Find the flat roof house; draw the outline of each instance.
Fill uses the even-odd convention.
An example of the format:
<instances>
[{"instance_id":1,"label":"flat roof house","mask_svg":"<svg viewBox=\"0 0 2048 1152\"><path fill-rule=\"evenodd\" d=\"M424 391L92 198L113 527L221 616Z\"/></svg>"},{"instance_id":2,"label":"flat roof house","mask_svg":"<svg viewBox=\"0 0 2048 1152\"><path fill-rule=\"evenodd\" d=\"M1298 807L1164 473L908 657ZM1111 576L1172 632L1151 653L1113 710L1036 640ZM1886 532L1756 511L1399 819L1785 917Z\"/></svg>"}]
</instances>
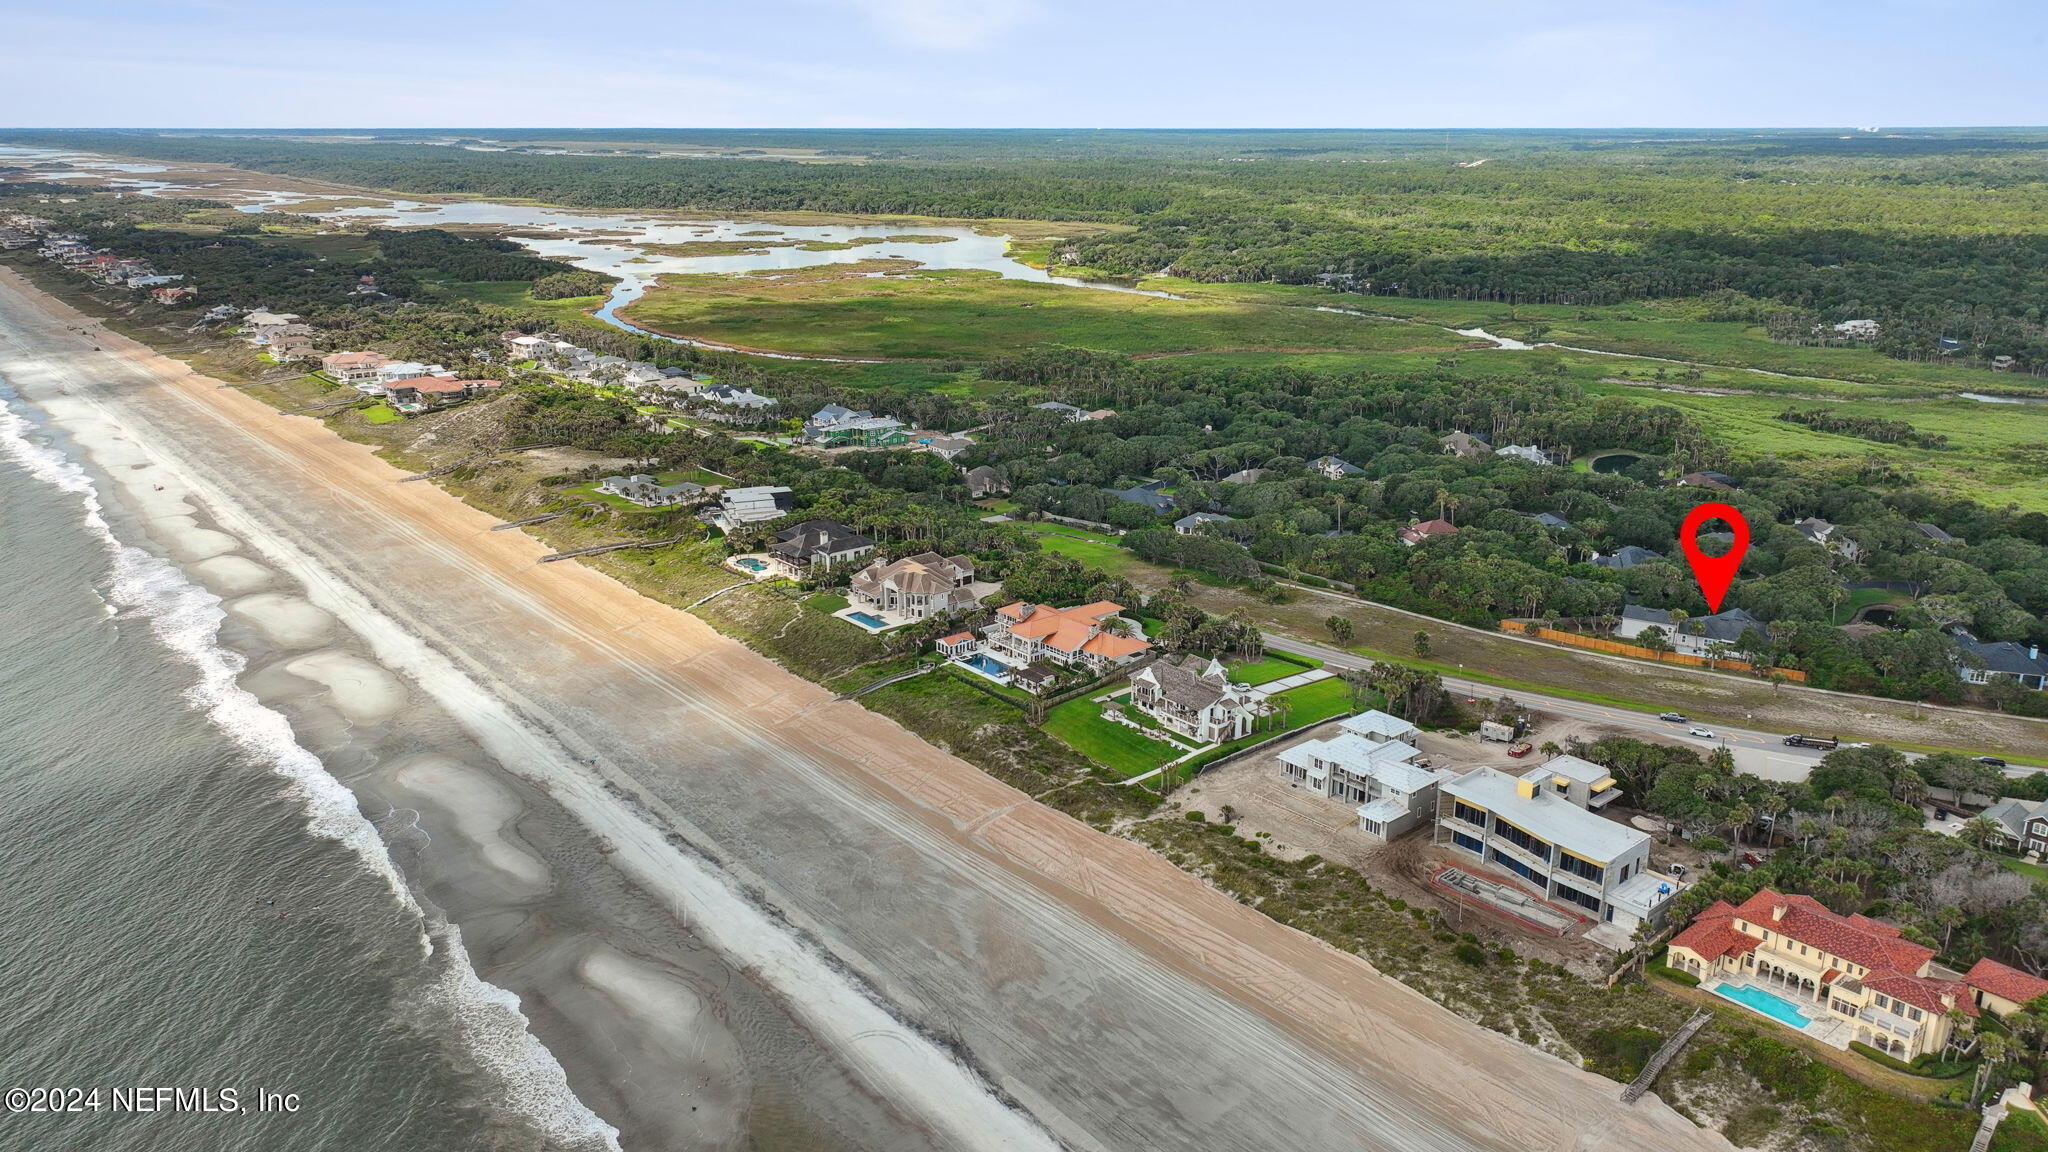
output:
<instances>
[{"instance_id":1,"label":"flat roof house","mask_svg":"<svg viewBox=\"0 0 2048 1152\"><path fill-rule=\"evenodd\" d=\"M1230 682L1222 663L1212 658L1206 661L1189 653L1156 661L1131 674L1131 704L1167 729L1206 744L1223 743L1249 734L1257 703L1248 686Z\"/></svg>"},{"instance_id":2,"label":"flat roof house","mask_svg":"<svg viewBox=\"0 0 2048 1152\"><path fill-rule=\"evenodd\" d=\"M848 597L854 604L880 614L894 613L917 620L973 608L977 601L974 585L975 569L972 559L964 555L945 557L935 552L925 552L891 562L878 559L852 577Z\"/></svg>"},{"instance_id":3,"label":"flat roof house","mask_svg":"<svg viewBox=\"0 0 2048 1152\"><path fill-rule=\"evenodd\" d=\"M1440 785L1456 777L1452 771L1431 769L1417 762L1422 753L1410 743L1398 738L1376 738L1368 732L1347 730L1330 739L1305 741L1279 753L1283 775L1294 786L1305 787L1332 800L1355 805L1361 831L1383 840L1395 839L1434 817Z\"/></svg>"},{"instance_id":4,"label":"flat roof house","mask_svg":"<svg viewBox=\"0 0 2048 1152\"><path fill-rule=\"evenodd\" d=\"M779 518L793 508L793 495L789 487L757 486L727 490L720 495L719 515L730 525L764 522Z\"/></svg>"},{"instance_id":5,"label":"flat roof house","mask_svg":"<svg viewBox=\"0 0 2048 1152\"><path fill-rule=\"evenodd\" d=\"M875 541L838 522L826 519L806 520L777 533L768 548L769 562L793 578L825 571L863 556L875 550Z\"/></svg>"},{"instance_id":6,"label":"flat roof house","mask_svg":"<svg viewBox=\"0 0 2048 1152\"><path fill-rule=\"evenodd\" d=\"M995 619L983 629L983 637L990 649L1011 663L1028 665L1039 660L1100 670L1138 658L1152 647L1142 636L1142 630L1119 616L1123 606L1105 601L1063 609L1041 604L1018 602L998 608Z\"/></svg>"},{"instance_id":7,"label":"flat roof house","mask_svg":"<svg viewBox=\"0 0 2048 1152\"><path fill-rule=\"evenodd\" d=\"M1679 885L1649 871L1649 835L1585 809L1551 785L1548 766L1538 766L1520 778L1491 767L1481 767L1441 786L1435 840L1470 856L1477 863L1506 874L1547 901L1592 919L1632 930L1641 922L1660 922Z\"/></svg>"}]
</instances>

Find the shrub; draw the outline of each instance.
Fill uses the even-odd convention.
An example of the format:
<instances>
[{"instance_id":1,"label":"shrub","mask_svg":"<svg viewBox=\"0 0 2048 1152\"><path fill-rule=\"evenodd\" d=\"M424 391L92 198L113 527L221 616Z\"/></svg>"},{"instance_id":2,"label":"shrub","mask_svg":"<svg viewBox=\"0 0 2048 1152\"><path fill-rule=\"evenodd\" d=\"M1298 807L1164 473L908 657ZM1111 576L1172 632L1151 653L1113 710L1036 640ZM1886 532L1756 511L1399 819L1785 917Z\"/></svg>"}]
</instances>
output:
<instances>
[{"instance_id":1,"label":"shrub","mask_svg":"<svg viewBox=\"0 0 2048 1152\"><path fill-rule=\"evenodd\" d=\"M1487 955L1484 949L1478 945L1470 943L1461 943L1454 949L1454 954L1458 960L1472 967L1484 967L1487 962Z\"/></svg>"},{"instance_id":2,"label":"shrub","mask_svg":"<svg viewBox=\"0 0 2048 1152\"><path fill-rule=\"evenodd\" d=\"M1184 819L1197 823L1206 823L1205 813L1198 811L1190 811L1185 814Z\"/></svg>"},{"instance_id":3,"label":"shrub","mask_svg":"<svg viewBox=\"0 0 2048 1152\"><path fill-rule=\"evenodd\" d=\"M1655 962L1647 965L1647 969L1650 973L1688 987L1697 987L1700 983L1699 979L1691 974L1671 967L1661 962Z\"/></svg>"},{"instance_id":4,"label":"shrub","mask_svg":"<svg viewBox=\"0 0 2048 1152\"><path fill-rule=\"evenodd\" d=\"M1639 1074L1650 1058L1663 1043L1664 1038L1658 1031L1639 1025L1597 1029L1585 1047L1586 1067L1592 1071L1626 1083Z\"/></svg>"}]
</instances>

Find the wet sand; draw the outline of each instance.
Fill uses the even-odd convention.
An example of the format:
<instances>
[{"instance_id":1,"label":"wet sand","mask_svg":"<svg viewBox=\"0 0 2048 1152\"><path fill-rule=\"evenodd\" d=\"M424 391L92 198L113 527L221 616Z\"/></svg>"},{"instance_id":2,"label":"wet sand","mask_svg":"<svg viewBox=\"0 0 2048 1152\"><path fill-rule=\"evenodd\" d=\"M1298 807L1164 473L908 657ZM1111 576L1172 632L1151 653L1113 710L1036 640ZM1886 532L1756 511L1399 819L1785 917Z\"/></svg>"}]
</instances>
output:
<instances>
[{"instance_id":1,"label":"wet sand","mask_svg":"<svg viewBox=\"0 0 2048 1152\"><path fill-rule=\"evenodd\" d=\"M574 563L537 565L543 547L426 484L397 485L398 471L308 419L287 417L119 337L95 331L99 355L64 329L85 321L9 275L0 276L0 372L88 444L125 433L192 489L221 532L249 543L369 644L376 657L461 721L516 787L538 791L605 845L601 853L537 854L558 882L625 881L750 974L869 1088L948 1147L1031 1147L1034 1136L971 1098L974 1082L933 1062L929 1047L963 1048L981 1074L1070 1147L1111 1149L1726 1149L1652 1098L1624 1109L1615 1085L1470 1024L1352 958L1237 905L1145 850L1051 812L881 718L790 675L702 624ZM689 1004L644 984L685 962L651 926L637 958L615 961L564 938L528 933L523 962L493 964L467 923L473 953L524 991L536 1032L561 1059L573 1087L637 1147L700 1128L660 1093L619 1089L620 1052L676 1051L666 1018ZM503 881L531 880L530 863L492 853L503 810L468 825L466 854ZM802 948L735 928L766 904L801 935ZM237 571L216 554L200 571L245 593L263 590L262 571ZM206 552L205 525L170 523L166 548ZM466 778L444 769L413 781L439 793Z\"/></svg>"}]
</instances>

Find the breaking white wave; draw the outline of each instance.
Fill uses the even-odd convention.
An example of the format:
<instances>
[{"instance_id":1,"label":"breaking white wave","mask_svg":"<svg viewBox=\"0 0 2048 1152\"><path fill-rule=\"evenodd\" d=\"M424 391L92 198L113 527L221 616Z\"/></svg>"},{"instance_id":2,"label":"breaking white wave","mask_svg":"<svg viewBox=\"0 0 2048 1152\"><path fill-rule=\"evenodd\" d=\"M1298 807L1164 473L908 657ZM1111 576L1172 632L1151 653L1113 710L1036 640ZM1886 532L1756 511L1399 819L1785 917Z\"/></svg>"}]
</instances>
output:
<instances>
[{"instance_id":1,"label":"breaking white wave","mask_svg":"<svg viewBox=\"0 0 2048 1152\"><path fill-rule=\"evenodd\" d=\"M81 465L29 437L29 424L7 404L8 393L0 391L0 454L20 464L30 476L81 498L84 522L102 541L112 557L102 595L116 609L146 620L161 644L200 674L184 698L245 752L287 780L307 812L309 831L347 847L388 883L395 897L412 912L420 912L373 826L362 815L352 794L325 770L319 759L297 744L286 717L264 705L236 682L247 661L217 644L219 630L226 617L219 597L191 582L172 565L117 538L106 519L98 490Z\"/></svg>"},{"instance_id":2,"label":"breaking white wave","mask_svg":"<svg viewBox=\"0 0 2048 1152\"><path fill-rule=\"evenodd\" d=\"M619 1152L618 1130L593 1113L570 1089L563 1067L532 1033L515 994L481 979L475 972L456 925L444 924L436 931L447 957L432 995L444 997L467 1048L496 1083L510 1109L532 1121L549 1138L577 1148L596 1146Z\"/></svg>"},{"instance_id":3,"label":"breaking white wave","mask_svg":"<svg viewBox=\"0 0 2048 1152\"><path fill-rule=\"evenodd\" d=\"M30 424L9 405L14 393L0 382L0 457L17 463L29 476L80 498L83 523L101 539L111 558L102 594L112 610L146 620L159 643L199 673L184 698L242 750L283 778L306 812L308 831L344 845L386 882L395 899L418 919L423 959L432 962L435 943L426 930L426 915L410 892L374 826L362 814L353 794L328 772L320 760L297 743L288 720L238 685L247 660L217 643L225 616L221 598L188 580L174 565L118 539L106 519L98 488L80 464L30 437ZM560 1063L529 1033L517 996L478 977L452 925L448 925L434 994L443 1001L469 1055L500 1085L506 1105L552 1138L573 1146L618 1149L617 1132L572 1094Z\"/></svg>"}]
</instances>

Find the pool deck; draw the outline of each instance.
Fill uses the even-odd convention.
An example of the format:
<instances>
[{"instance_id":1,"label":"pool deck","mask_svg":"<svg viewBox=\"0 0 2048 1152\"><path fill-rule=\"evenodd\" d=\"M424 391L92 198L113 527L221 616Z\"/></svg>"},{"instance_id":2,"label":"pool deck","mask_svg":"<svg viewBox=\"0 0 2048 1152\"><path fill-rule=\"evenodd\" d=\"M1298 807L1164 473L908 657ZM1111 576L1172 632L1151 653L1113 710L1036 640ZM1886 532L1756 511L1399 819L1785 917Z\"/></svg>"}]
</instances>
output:
<instances>
[{"instance_id":1,"label":"pool deck","mask_svg":"<svg viewBox=\"0 0 2048 1152\"><path fill-rule=\"evenodd\" d=\"M757 581L788 578L770 563L766 553L750 553L730 556L724 560L724 566L729 570ZM756 570L745 565L741 561L752 561L760 564L761 568Z\"/></svg>"},{"instance_id":2,"label":"pool deck","mask_svg":"<svg viewBox=\"0 0 2048 1152\"><path fill-rule=\"evenodd\" d=\"M1724 993L1721 989L1747 987L1770 995L1796 1008L1807 1020L1806 1026L1794 1029L1815 1040L1841 1050L1846 1050L1854 1035L1853 1027L1849 1022L1836 1018L1817 1003L1795 1001L1768 987L1748 982L1737 982L1721 979L1706 990L1721 1000L1741 1007L1751 1013L1786 1027L1792 1026L1764 1011Z\"/></svg>"}]
</instances>

